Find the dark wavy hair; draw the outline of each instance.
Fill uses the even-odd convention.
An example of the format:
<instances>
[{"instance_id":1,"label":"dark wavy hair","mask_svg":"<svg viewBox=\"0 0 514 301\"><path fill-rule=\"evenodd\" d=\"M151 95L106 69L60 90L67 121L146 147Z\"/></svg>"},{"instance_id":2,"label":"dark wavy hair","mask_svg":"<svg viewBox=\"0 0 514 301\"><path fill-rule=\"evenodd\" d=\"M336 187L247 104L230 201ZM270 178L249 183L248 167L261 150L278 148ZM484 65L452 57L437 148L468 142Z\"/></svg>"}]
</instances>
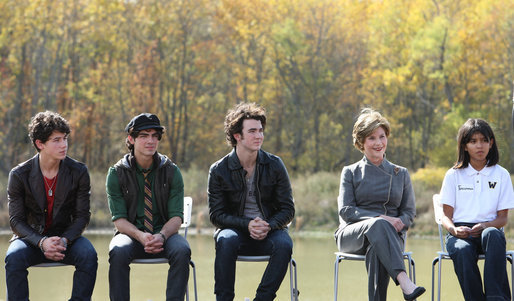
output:
<instances>
[{"instance_id":1,"label":"dark wavy hair","mask_svg":"<svg viewBox=\"0 0 514 301\"><path fill-rule=\"evenodd\" d=\"M459 130L457 139L458 143L458 159L454 166L455 169L459 169L468 167L470 160L469 153L465 149L467 144L471 139L474 134L478 132L482 134L489 141L493 140L493 144L486 157L487 161L487 166L492 166L497 164L499 160L499 153L494 133L491 127L485 120L481 119L474 119L470 118L463 124Z\"/></svg>"},{"instance_id":2,"label":"dark wavy hair","mask_svg":"<svg viewBox=\"0 0 514 301\"><path fill-rule=\"evenodd\" d=\"M266 112L264 108L259 105L255 103L239 103L227 112L224 123L224 129L225 131L227 144L233 147L236 147L237 143L236 139L234 138L234 134L242 134L243 124L244 119L252 119L260 121L264 131L266 124Z\"/></svg>"},{"instance_id":3,"label":"dark wavy hair","mask_svg":"<svg viewBox=\"0 0 514 301\"><path fill-rule=\"evenodd\" d=\"M69 135L71 131L68 121L56 112L48 111L40 112L33 116L28 126L28 134L34 146L39 153L40 149L36 146L36 140L39 140L43 143L47 142L49 138L52 134L55 131Z\"/></svg>"}]
</instances>

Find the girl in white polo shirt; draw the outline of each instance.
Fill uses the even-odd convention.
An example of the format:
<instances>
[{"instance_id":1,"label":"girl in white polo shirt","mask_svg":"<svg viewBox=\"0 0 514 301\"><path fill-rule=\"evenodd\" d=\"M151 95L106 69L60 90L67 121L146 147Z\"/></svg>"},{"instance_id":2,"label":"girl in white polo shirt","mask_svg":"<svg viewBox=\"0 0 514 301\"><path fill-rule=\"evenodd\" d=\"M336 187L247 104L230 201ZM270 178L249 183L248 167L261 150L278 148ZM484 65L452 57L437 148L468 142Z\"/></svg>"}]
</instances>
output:
<instances>
[{"instance_id":1,"label":"girl in white polo shirt","mask_svg":"<svg viewBox=\"0 0 514 301\"><path fill-rule=\"evenodd\" d=\"M444 212L443 225L448 231L446 246L453 263L465 300L511 300L510 292L506 269L506 242L502 228L507 222L508 209L514 208L514 196L511 179L507 170L497 164L499 160L499 154L493 131L487 122L481 119L468 119L459 130L458 137L458 159L455 165L446 173L441 190L441 200ZM477 260L479 254L485 254L484 273L484 285L483 287Z\"/></svg>"}]
</instances>

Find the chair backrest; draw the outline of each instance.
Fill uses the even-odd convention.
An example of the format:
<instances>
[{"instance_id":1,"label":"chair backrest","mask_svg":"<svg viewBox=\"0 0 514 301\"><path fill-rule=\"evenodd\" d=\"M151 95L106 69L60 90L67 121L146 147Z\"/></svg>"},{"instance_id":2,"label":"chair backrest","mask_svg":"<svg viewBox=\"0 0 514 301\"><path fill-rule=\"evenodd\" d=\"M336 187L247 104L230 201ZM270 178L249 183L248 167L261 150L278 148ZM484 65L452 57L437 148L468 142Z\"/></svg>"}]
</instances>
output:
<instances>
[{"instance_id":1,"label":"chair backrest","mask_svg":"<svg viewBox=\"0 0 514 301\"><path fill-rule=\"evenodd\" d=\"M434 214L435 222L437 223L438 227L439 237L441 249L442 252L446 252L444 240L443 235L442 223L442 219L444 214L443 209L440 198L440 194L434 194L433 197L433 202Z\"/></svg>"},{"instance_id":2,"label":"chair backrest","mask_svg":"<svg viewBox=\"0 0 514 301\"><path fill-rule=\"evenodd\" d=\"M193 201L191 197L184 197L184 204L183 215L184 217L182 225L181 223L181 228L184 228L184 237L187 238L187 230L191 223L192 207Z\"/></svg>"},{"instance_id":3,"label":"chair backrest","mask_svg":"<svg viewBox=\"0 0 514 301\"><path fill-rule=\"evenodd\" d=\"M442 203L441 205L440 199L440 195L438 194L434 194L433 196L433 200L434 214L435 222L439 225L443 224L442 223L443 211Z\"/></svg>"}]
</instances>

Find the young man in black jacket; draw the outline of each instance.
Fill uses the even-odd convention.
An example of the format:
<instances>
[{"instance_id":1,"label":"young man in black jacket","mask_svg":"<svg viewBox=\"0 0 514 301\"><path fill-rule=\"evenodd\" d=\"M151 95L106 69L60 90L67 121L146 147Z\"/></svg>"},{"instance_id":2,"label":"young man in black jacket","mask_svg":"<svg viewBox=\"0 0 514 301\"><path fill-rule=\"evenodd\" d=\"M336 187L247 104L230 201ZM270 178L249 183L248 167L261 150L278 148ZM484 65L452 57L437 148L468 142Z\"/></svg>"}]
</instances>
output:
<instances>
[{"instance_id":1,"label":"young man in black jacket","mask_svg":"<svg viewBox=\"0 0 514 301\"><path fill-rule=\"evenodd\" d=\"M157 116L149 113L144 113L134 117L125 128L127 134L126 143L130 152L109 169L106 182L106 187L109 206L117 232L109 247L109 276L110 300L130 301L129 266L132 259L166 257L170 265L167 279L166 300L183 301L189 276L189 267L191 252L187 240L177 232L183 221L183 209L184 189L183 180L179 169L169 158L156 152L164 130ZM154 278L147 281L159 281Z\"/></svg>"},{"instance_id":2,"label":"young man in black jacket","mask_svg":"<svg viewBox=\"0 0 514 301\"><path fill-rule=\"evenodd\" d=\"M225 130L227 142L233 147L232 152L213 164L210 169L208 183L208 199L211 221L218 229L216 234L215 287L216 300L234 300L235 264L238 255L270 255L270 259L259 286L254 300L273 300L287 271L292 252L292 242L287 230L287 225L291 222L295 212L290 181L286 168L279 157L261 150L266 122L265 110L254 103L241 103L229 111L225 119Z\"/></svg>"},{"instance_id":3,"label":"young man in black jacket","mask_svg":"<svg viewBox=\"0 0 514 301\"><path fill-rule=\"evenodd\" d=\"M8 300L28 300L29 294L27 277L28 273L27 268L43 262L60 262L75 266L71 300L90 300L96 280L97 266L97 254L91 242L81 235L90 221L90 179L87 166L67 156L69 128L68 122L57 113L47 111L35 114L29 125L29 135L38 153L31 159L13 168L9 174L8 187L8 202L11 227L14 233L5 261Z\"/></svg>"}]
</instances>

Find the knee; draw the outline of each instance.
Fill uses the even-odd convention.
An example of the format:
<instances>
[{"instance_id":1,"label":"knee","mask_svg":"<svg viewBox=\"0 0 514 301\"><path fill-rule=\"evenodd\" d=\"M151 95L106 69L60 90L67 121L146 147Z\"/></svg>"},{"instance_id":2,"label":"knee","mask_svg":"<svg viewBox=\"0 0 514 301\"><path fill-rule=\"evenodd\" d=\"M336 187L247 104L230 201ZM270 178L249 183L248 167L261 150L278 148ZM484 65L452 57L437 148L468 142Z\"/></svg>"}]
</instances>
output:
<instances>
[{"instance_id":1,"label":"knee","mask_svg":"<svg viewBox=\"0 0 514 301\"><path fill-rule=\"evenodd\" d=\"M367 229L365 233L366 236L369 241L374 244L383 242L390 239L393 236L397 236L397 232L395 228L386 220L382 218L372 218L368 223Z\"/></svg>"},{"instance_id":2,"label":"knee","mask_svg":"<svg viewBox=\"0 0 514 301\"><path fill-rule=\"evenodd\" d=\"M10 270L27 269L30 265L30 257L34 253L30 251L30 247L23 243L19 241L12 242L7 251L5 259L5 266L6 270Z\"/></svg>"},{"instance_id":3,"label":"knee","mask_svg":"<svg viewBox=\"0 0 514 301\"><path fill-rule=\"evenodd\" d=\"M285 254L292 255L293 243L290 237L288 235L285 237L281 237L280 239L276 239L272 240L274 250Z\"/></svg>"},{"instance_id":4,"label":"knee","mask_svg":"<svg viewBox=\"0 0 514 301\"><path fill-rule=\"evenodd\" d=\"M27 259L24 253L19 251L14 251L16 252L11 252L6 255L5 260L5 268L7 271L12 270L23 269L27 269L29 266Z\"/></svg>"},{"instance_id":5,"label":"knee","mask_svg":"<svg viewBox=\"0 0 514 301\"><path fill-rule=\"evenodd\" d=\"M129 265L132 259L131 257L131 253L129 248L125 246L114 246L109 252L109 263L112 265Z\"/></svg>"},{"instance_id":6,"label":"knee","mask_svg":"<svg viewBox=\"0 0 514 301\"><path fill-rule=\"evenodd\" d=\"M506 241L504 235L502 231L494 227L491 227L484 229L482 233L482 245L483 245L485 249L487 249L491 246L495 246L496 247L505 249L506 247Z\"/></svg>"},{"instance_id":7,"label":"knee","mask_svg":"<svg viewBox=\"0 0 514 301\"><path fill-rule=\"evenodd\" d=\"M482 237L486 239L503 240L503 238L504 236L502 231L494 227L489 227L485 229L484 229L482 233Z\"/></svg>"},{"instance_id":8,"label":"knee","mask_svg":"<svg viewBox=\"0 0 514 301\"><path fill-rule=\"evenodd\" d=\"M229 229L227 229L220 231L220 232L216 238L216 250L217 252L228 253L233 252L235 255L240 244L240 240L239 236L236 232Z\"/></svg>"},{"instance_id":9,"label":"knee","mask_svg":"<svg viewBox=\"0 0 514 301\"><path fill-rule=\"evenodd\" d=\"M384 229L386 229L390 228L394 229L394 227L386 220L382 218L375 218L370 222L369 229L372 230L384 231Z\"/></svg>"},{"instance_id":10,"label":"knee","mask_svg":"<svg viewBox=\"0 0 514 301\"><path fill-rule=\"evenodd\" d=\"M461 239L457 239L447 242L447 250L452 260L463 261L463 260L468 261L476 261L477 251L474 246L465 240Z\"/></svg>"},{"instance_id":11,"label":"knee","mask_svg":"<svg viewBox=\"0 0 514 301\"><path fill-rule=\"evenodd\" d=\"M77 261L77 265L80 266L85 269L92 270L96 270L98 266L98 258L97 253L95 249L91 247L91 248L86 249L82 252L81 252Z\"/></svg>"},{"instance_id":12,"label":"knee","mask_svg":"<svg viewBox=\"0 0 514 301\"><path fill-rule=\"evenodd\" d=\"M191 258L191 250L187 240L178 234L176 234L169 238L166 242L166 252L169 259L172 258L189 262Z\"/></svg>"}]
</instances>

